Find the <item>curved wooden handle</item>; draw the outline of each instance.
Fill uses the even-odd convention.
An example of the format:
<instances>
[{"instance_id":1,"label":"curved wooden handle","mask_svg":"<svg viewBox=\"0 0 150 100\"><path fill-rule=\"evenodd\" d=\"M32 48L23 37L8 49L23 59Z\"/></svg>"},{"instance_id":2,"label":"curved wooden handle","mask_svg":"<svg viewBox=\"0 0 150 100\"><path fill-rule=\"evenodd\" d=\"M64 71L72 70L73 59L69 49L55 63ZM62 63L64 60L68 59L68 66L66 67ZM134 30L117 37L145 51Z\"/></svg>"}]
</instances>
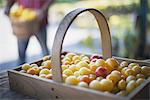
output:
<instances>
[{"instance_id":1,"label":"curved wooden handle","mask_svg":"<svg viewBox=\"0 0 150 100\"><path fill-rule=\"evenodd\" d=\"M106 20L103 14L99 11L95 9L91 8L88 9L80 8L78 9L77 9L67 14L61 22L56 33L52 49L52 68L53 80L57 82L62 82L62 77L61 60L61 54L63 42L65 36L67 31L71 24L77 16L83 12L88 11L93 14L96 19L97 22L100 30L101 30L102 49L102 52L104 59L112 57L111 39L109 28Z\"/></svg>"}]
</instances>

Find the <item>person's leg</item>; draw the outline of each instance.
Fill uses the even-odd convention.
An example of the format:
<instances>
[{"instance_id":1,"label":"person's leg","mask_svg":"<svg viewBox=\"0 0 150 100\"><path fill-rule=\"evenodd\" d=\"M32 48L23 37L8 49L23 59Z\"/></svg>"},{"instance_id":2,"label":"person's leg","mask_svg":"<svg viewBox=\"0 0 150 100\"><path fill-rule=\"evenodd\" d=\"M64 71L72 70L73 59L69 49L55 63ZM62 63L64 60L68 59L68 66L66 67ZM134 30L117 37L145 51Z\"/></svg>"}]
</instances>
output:
<instances>
[{"instance_id":1,"label":"person's leg","mask_svg":"<svg viewBox=\"0 0 150 100\"><path fill-rule=\"evenodd\" d=\"M21 64L25 63L26 53L27 45L28 47L29 38L25 38L27 39L18 39L17 43L18 41L18 45L19 59L19 64Z\"/></svg>"},{"instance_id":2,"label":"person's leg","mask_svg":"<svg viewBox=\"0 0 150 100\"><path fill-rule=\"evenodd\" d=\"M46 27L42 27L44 28L41 28L41 31L35 34L35 35L39 42L42 49L43 55L43 56L48 55L49 55L49 51L47 45L47 32Z\"/></svg>"}]
</instances>

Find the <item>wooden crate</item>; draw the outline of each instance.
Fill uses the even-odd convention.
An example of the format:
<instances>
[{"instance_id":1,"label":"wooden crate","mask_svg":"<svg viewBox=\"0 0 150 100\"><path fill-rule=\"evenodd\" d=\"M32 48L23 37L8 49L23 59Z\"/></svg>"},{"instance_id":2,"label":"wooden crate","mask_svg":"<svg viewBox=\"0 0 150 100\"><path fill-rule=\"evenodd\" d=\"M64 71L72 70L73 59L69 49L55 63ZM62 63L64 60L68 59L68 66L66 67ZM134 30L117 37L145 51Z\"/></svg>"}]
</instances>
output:
<instances>
[{"instance_id":1,"label":"wooden crate","mask_svg":"<svg viewBox=\"0 0 150 100\"><path fill-rule=\"evenodd\" d=\"M29 21L22 21L12 17L13 18L10 18L11 23L13 32L15 36L16 35L18 38L25 38L30 36L38 32L39 30L39 24L37 20L38 19L36 19Z\"/></svg>"},{"instance_id":2,"label":"wooden crate","mask_svg":"<svg viewBox=\"0 0 150 100\"><path fill-rule=\"evenodd\" d=\"M107 94L99 91L97 91L90 89L82 88L75 86L70 86L63 83L58 83L54 81L37 77L26 73L23 73L19 72L21 69L21 67L20 67L13 70L9 70L8 73L9 77L10 87L11 89L17 91L35 98L43 99L43 100L47 99L51 100L55 99L66 100L78 100L76 99L85 100L97 100L98 98L111 100L114 99L121 99L119 100L128 99L146 99L150 98L150 78L141 85L135 89L132 93L125 97L122 97L111 94ZM144 65L150 66L150 64L141 61L129 60L125 60L122 58L117 58L117 60L122 61L134 62L139 64ZM42 60L41 61L35 62L33 62L39 65L41 64Z\"/></svg>"},{"instance_id":3,"label":"wooden crate","mask_svg":"<svg viewBox=\"0 0 150 100\"><path fill-rule=\"evenodd\" d=\"M106 20L103 14L97 10L93 9L77 9L67 14L60 24L56 33L53 46L52 49L52 57L51 55L52 63L52 68L53 80L44 79L40 78L37 76L30 75L25 73L20 73L21 67L11 70L8 71L10 86L11 89L31 96L40 99L45 100L49 99L50 100L57 100L55 99L62 100L99 100L97 99L107 100L118 99L116 100L133 99L149 99L150 89L150 78L149 78L127 96L125 97L118 96L113 94L101 92L102 91L97 91L90 89L82 88L75 86L68 85L63 83L62 78L61 60L61 54L63 41L66 33L69 27L75 18L81 13L87 11L91 12L95 17L98 23L99 27L101 31L102 43L102 52L104 59L110 58L112 57L111 44L111 39L108 25ZM118 61L122 61L133 62L143 65L150 66L150 63L148 63L136 60L115 57ZM42 60L38 60L40 61L34 62L35 63L39 65L41 64Z\"/></svg>"}]
</instances>

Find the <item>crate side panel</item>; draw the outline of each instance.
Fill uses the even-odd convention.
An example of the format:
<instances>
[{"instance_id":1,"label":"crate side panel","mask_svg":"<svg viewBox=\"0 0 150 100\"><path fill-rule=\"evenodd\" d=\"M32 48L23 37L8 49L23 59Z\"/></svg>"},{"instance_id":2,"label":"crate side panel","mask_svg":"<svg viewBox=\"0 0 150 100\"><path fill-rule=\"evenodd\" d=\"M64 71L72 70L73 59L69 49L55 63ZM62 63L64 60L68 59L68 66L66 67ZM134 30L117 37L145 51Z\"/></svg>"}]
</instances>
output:
<instances>
[{"instance_id":1,"label":"crate side panel","mask_svg":"<svg viewBox=\"0 0 150 100\"><path fill-rule=\"evenodd\" d=\"M136 93L134 97L132 97L133 100L137 100L137 97L139 99L146 100L150 100L150 83L149 83L145 86L143 87L145 88L140 89L140 90L137 94Z\"/></svg>"},{"instance_id":2,"label":"crate side panel","mask_svg":"<svg viewBox=\"0 0 150 100\"><path fill-rule=\"evenodd\" d=\"M9 72L9 78L10 88L15 91L20 92L26 95L28 95L35 98L46 99L44 98L49 98L49 100L52 100L52 91L51 93L50 88L51 86L46 82L40 83L42 82L35 79L28 77L24 76L11 72Z\"/></svg>"},{"instance_id":3,"label":"crate side panel","mask_svg":"<svg viewBox=\"0 0 150 100\"><path fill-rule=\"evenodd\" d=\"M11 89L22 93L30 96L33 97L41 99L58 100L75 100L79 99L86 100L96 100L100 98L106 100L110 100L118 98L117 96L113 96L108 94L104 95L104 93L100 92L99 91L95 93L88 89L84 90L75 88L70 88L70 86L63 85L61 84L48 81L45 81L38 79L26 76L18 74L19 73L9 72L10 85ZM45 80L47 80L46 78Z\"/></svg>"}]
</instances>

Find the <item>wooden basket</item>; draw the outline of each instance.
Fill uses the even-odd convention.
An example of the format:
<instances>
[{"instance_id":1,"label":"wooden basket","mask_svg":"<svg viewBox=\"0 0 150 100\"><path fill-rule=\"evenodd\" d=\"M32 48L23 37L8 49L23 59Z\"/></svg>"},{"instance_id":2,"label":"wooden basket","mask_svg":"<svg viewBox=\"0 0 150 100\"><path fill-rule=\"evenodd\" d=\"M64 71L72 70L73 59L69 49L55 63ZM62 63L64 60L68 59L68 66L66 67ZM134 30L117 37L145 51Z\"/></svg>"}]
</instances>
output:
<instances>
[{"instance_id":1,"label":"wooden basket","mask_svg":"<svg viewBox=\"0 0 150 100\"><path fill-rule=\"evenodd\" d=\"M30 36L38 32L39 30L39 24L37 20L38 19L36 19L29 21L22 21L15 18L10 18L10 19L12 26L13 33L19 38L25 38Z\"/></svg>"},{"instance_id":2,"label":"wooden basket","mask_svg":"<svg viewBox=\"0 0 150 100\"><path fill-rule=\"evenodd\" d=\"M10 84L10 88L12 89L31 96L37 98L44 100L57 100L55 99L62 100L99 100L97 99L107 100L118 99L116 100L133 99L143 99L149 98L150 88L150 79L148 79L127 96L125 97L118 96L113 94L108 94L100 91L96 91L91 89L82 88L75 86L68 85L64 83L63 83L62 79L61 62L61 54L63 41L67 31L69 27L73 21L77 16L83 12L84 12L88 11L94 15L98 23L99 27L101 31L102 49L103 56L105 59L108 58L112 57L111 46L111 39L108 25L106 20L103 14L97 10L93 9L76 9L65 16L65 17L60 24L56 33L52 49L52 68L53 80L43 79L40 78L36 76L31 75L24 73L20 73L19 70L21 70L21 67L8 71L9 78ZM137 63L141 65L145 65L150 66L150 63L146 63L141 61L129 59L120 58L114 57L119 61L126 61L130 63L133 62ZM35 63L39 65L41 64L42 60L38 61L33 63Z\"/></svg>"}]
</instances>

